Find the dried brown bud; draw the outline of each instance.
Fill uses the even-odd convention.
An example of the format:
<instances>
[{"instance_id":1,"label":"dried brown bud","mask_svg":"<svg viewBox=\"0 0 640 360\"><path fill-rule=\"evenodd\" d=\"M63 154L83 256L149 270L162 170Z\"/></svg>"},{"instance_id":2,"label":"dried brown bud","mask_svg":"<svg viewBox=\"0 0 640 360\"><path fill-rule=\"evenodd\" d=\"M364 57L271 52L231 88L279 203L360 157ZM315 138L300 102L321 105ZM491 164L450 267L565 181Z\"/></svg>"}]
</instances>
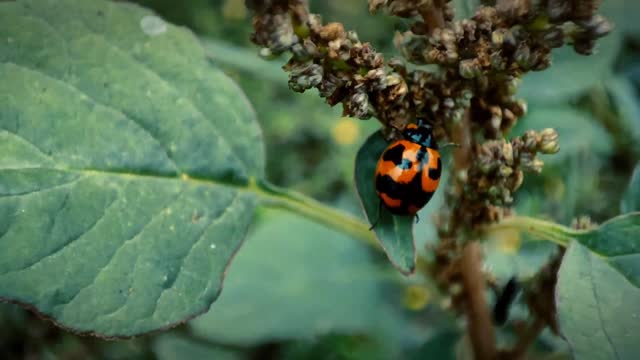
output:
<instances>
[{"instance_id":1,"label":"dried brown bud","mask_svg":"<svg viewBox=\"0 0 640 360\"><path fill-rule=\"evenodd\" d=\"M293 90L297 92L303 92L311 88L318 86L322 82L323 76L323 70L321 66L316 64L309 64L306 66L294 66L291 70L289 77L289 87Z\"/></svg>"},{"instance_id":2,"label":"dried brown bud","mask_svg":"<svg viewBox=\"0 0 640 360\"><path fill-rule=\"evenodd\" d=\"M504 177L508 177L513 173L513 169L510 167L506 165L501 165L498 171L499 176Z\"/></svg>"},{"instance_id":3,"label":"dried brown bud","mask_svg":"<svg viewBox=\"0 0 640 360\"><path fill-rule=\"evenodd\" d=\"M522 137L524 150L532 153L536 151L537 147L538 140L538 136L536 132L532 130L530 130L525 132L525 133Z\"/></svg>"},{"instance_id":4,"label":"dried brown bud","mask_svg":"<svg viewBox=\"0 0 640 360\"><path fill-rule=\"evenodd\" d=\"M540 131L540 140L538 144L538 150L545 154L553 154L559 152L560 146L558 140L558 135L555 129L548 128Z\"/></svg>"},{"instance_id":5,"label":"dried brown bud","mask_svg":"<svg viewBox=\"0 0 640 360\"><path fill-rule=\"evenodd\" d=\"M478 76L482 73L482 69L480 65L476 59L467 59L469 60L464 60L460 62L459 67L459 73L462 77L466 79L470 79L474 78Z\"/></svg>"},{"instance_id":6,"label":"dried brown bud","mask_svg":"<svg viewBox=\"0 0 640 360\"><path fill-rule=\"evenodd\" d=\"M326 25L320 30L319 35L322 39L330 41L343 38L346 38L344 27L341 23L333 22Z\"/></svg>"}]
</instances>

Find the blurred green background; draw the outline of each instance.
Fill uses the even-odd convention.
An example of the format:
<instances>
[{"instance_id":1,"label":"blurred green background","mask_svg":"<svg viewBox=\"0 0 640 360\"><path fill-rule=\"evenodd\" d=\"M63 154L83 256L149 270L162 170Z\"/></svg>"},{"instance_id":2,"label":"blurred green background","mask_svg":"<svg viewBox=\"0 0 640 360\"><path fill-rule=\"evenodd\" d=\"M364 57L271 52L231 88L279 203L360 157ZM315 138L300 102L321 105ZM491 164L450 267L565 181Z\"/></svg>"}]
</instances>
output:
<instances>
[{"instance_id":1,"label":"blurred green background","mask_svg":"<svg viewBox=\"0 0 640 360\"><path fill-rule=\"evenodd\" d=\"M130 359L134 358L285 359L363 359L464 358L466 346L457 320L447 314L447 299L441 297L417 275L407 279L396 274L385 258L342 235L298 217L276 211L263 211L231 268L223 293L208 313L176 329L131 340L108 341L74 336L12 304L0 304L0 359ZM595 223L617 215L622 194L640 154L640 23L635 18L640 12L640 1L604 0L603 11L615 24L615 31L600 42L595 55L583 58L568 48L555 51L552 69L526 75L519 94L529 103L529 113L512 131L515 136L529 129L556 128L560 135L561 153L544 157L546 165L541 175L528 175L515 200L518 214L548 218L568 225L577 216L588 215ZM258 49L250 43L251 18L242 0L140 0L135 2L154 10L169 21L189 28L201 37L214 66L219 66L242 87L256 110L267 143L268 178L278 185L291 188L361 216L352 181L356 150L379 125L374 119L367 121L341 117L341 108L329 108L315 92L296 94L287 89L287 76L280 68L285 59L268 62L257 57ZM322 14L325 21L340 21L389 57L395 54L391 41L394 31L407 29L407 22L380 14L370 16L366 0L311 0L312 11ZM525 242L518 234L505 233L487 241L487 268L502 283L515 274L527 279L543 264L555 248L548 243ZM428 254L425 246L437 239L429 217L442 205L442 191L422 210L415 234L420 250ZM567 351L563 342L545 333L536 346L541 358ZM478 1L454 0L459 15L468 15ZM500 332L501 342L512 338L508 327ZM527 316L523 309L515 308L514 317Z\"/></svg>"}]
</instances>

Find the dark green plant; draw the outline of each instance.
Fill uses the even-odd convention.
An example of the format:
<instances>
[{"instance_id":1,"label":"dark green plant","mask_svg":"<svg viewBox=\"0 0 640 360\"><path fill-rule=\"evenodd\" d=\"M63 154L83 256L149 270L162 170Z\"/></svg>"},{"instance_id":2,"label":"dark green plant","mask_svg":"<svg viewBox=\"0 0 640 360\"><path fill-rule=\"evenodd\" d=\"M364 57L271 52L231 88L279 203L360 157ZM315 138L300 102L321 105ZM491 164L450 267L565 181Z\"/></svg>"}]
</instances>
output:
<instances>
[{"instance_id":1,"label":"dark green plant","mask_svg":"<svg viewBox=\"0 0 640 360\"><path fill-rule=\"evenodd\" d=\"M339 22L325 24L300 0L247 1L255 15L253 40L268 59L288 53L289 88L300 93L315 87L329 105L342 104L343 116L379 120L383 128L367 139L355 156L355 184L368 219L378 211L372 176L378 156L408 123L423 117L433 124L438 141L459 143L446 163L448 182L441 188L445 201L435 216L436 239L423 248L414 244L414 219L386 214L373 232L364 220L295 192L272 185L266 178L264 141L253 110L236 84L208 62L218 58L253 74L246 86L259 88L254 79L281 80L269 64L258 63L218 42L197 40L192 34L133 4L101 1L23 0L0 3L0 247L0 298L25 305L73 332L108 338L128 337L176 326L207 310L222 292L222 280L257 211L265 225L257 230L231 271L231 288L208 314L191 322L188 331L154 338L150 346L158 358L190 353L194 356L236 357L202 342L211 338L225 344L253 344L311 336L328 331L355 334L380 329L384 339L329 337L318 344L294 344L281 356L300 359L329 345L344 357L351 353L388 358L398 353L380 344L397 342L409 328L383 296L381 277L405 288L404 302L407 308L422 309L430 293L454 316L466 318L462 342L452 321L413 355L423 358L440 346L451 356L455 342L477 359L524 358L533 345L550 344L545 328L565 338L576 358L632 358L639 349L632 336L640 327L635 319L639 280L637 254L640 249L637 173L622 198L622 214L598 225L579 217L570 228L544 219L515 215L514 203L527 173L544 173L542 155L559 153L566 131L584 131L578 111L563 109L562 118L541 127L517 124L528 109L517 90L528 72L548 70L554 49L569 43L578 54L591 55L597 39L611 32L611 24L597 13L600 1L499 1L479 7L469 19L454 20L454 6L447 1L369 1L369 9L405 18L406 30L393 38L401 56L388 60ZM523 288L505 328L498 329L491 319L491 289L498 293L506 281L488 270L482 246L503 234L516 232L555 244L529 275L513 272ZM583 100L614 134L634 125L632 106L617 106L627 112L615 113L603 102L629 103L629 83L617 79ZM610 140L602 134L586 149L605 153L616 147L621 157L636 160L632 131ZM366 248L342 238L358 239L372 249L382 250L403 274L418 273L407 281L373 264ZM281 303L285 293L300 303L258 317L251 312ZM300 140L299 151L314 160L308 139L279 139L282 152ZM296 213L333 230L318 228L304 220L262 208ZM277 175L303 166L294 162L272 172ZM302 177L317 177L311 160ZM305 234L292 245L287 234ZM314 150L331 149L319 140ZM530 203L544 197L533 195L524 196ZM340 307L330 301L341 293ZM512 338L501 338L507 328ZM536 112L526 118L533 124Z\"/></svg>"}]
</instances>

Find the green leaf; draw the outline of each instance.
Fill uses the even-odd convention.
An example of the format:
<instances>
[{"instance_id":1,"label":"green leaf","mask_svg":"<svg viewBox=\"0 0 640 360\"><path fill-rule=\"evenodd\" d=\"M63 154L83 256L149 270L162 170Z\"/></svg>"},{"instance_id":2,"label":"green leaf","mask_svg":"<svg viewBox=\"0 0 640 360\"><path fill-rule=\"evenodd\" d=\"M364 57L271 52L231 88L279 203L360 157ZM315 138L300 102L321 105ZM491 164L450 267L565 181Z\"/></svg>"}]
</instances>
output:
<instances>
[{"instance_id":1,"label":"green leaf","mask_svg":"<svg viewBox=\"0 0 640 360\"><path fill-rule=\"evenodd\" d=\"M638 163L635 168L626 191L622 198L621 205L621 212L624 213L632 212L636 211L640 211L640 163Z\"/></svg>"},{"instance_id":2,"label":"green leaf","mask_svg":"<svg viewBox=\"0 0 640 360\"><path fill-rule=\"evenodd\" d=\"M553 65L544 71L528 73L523 79L522 85L518 92L518 96L533 104L551 104L566 103L582 94L587 90L598 84L612 72L613 64L621 48L622 38L620 32L615 31L598 41L595 54L588 56L583 56L576 53L571 46L566 46L553 51Z\"/></svg>"},{"instance_id":3,"label":"green leaf","mask_svg":"<svg viewBox=\"0 0 640 360\"><path fill-rule=\"evenodd\" d=\"M620 76L615 76L608 79L605 83L606 88L613 101L622 128L619 135L625 138L618 141L624 140L623 145L633 148L636 154L640 153L640 99L633 84L628 78Z\"/></svg>"},{"instance_id":4,"label":"green leaf","mask_svg":"<svg viewBox=\"0 0 640 360\"><path fill-rule=\"evenodd\" d=\"M455 19L464 19L473 17L477 9L481 4L481 0L453 0L452 2L455 12Z\"/></svg>"},{"instance_id":5,"label":"green leaf","mask_svg":"<svg viewBox=\"0 0 640 360\"><path fill-rule=\"evenodd\" d=\"M247 240L230 269L224 292L208 313L192 321L191 326L195 334L222 343L246 345L285 339L307 339L327 333L362 333L374 331L384 325L391 310L383 299L380 277L384 275L372 265L368 248L337 233L296 216L273 210L266 212L267 217Z\"/></svg>"},{"instance_id":6,"label":"green leaf","mask_svg":"<svg viewBox=\"0 0 640 360\"><path fill-rule=\"evenodd\" d=\"M584 246L601 256L614 267L633 284L637 287L640 287L640 212L636 212L619 216L609 220L593 230L574 234L573 237Z\"/></svg>"},{"instance_id":7,"label":"green leaf","mask_svg":"<svg viewBox=\"0 0 640 360\"><path fill-rule=\"evenodd\" d=\"M556 291L556 301L559 323L562 333L571 346L575 358L592 360L607 359L635 359L640 351L640 344L637 340L637 335L640 331L639 311L640 297L640 290L608 265L606 261L578 243L573 242L564 257L558 276Z\"/></svg>"},{"instance_id":8,"label":"green leaf","mask_svg":"<svg viewBox=\"0 0 640 360\"><path fill-rule=\"evenodd\" d=\"M597 121L591 114L577 110L567 106L559 106L553 107L547 106L533 109L522 119L518 123L511 133L519 136L527 130L541 130L545 128L554 128L558 133L560 141L560 150L557 154L542 156L545 162L552 164L557 164L578 153L585 152L596 155L606 155L611 153L613 149L613 142L610 135Z\"/></svg>"},{"instance_id":9,"label":"green leaf","mask_svg":"<svg viewBox=\"0 0 640 360\"><path fill-rule=\"evenodd\" d=\"M330 359L337 360L382 360L395 359L399 358L400 354L389 349L389 343L387 339L373 339L369 337L361 336L328 335L320 338L307 341L299 341L292 343L284 348L279 354L278 360L326 360Z\"/></svg>"},{"instance_id":10,"label":"green leaf","mask_svg":"<svg viewBox=\"0 0 640 360\"><path fill-rule=\"evenodd\" d=\"M459 332L452 330L444 330L434 335L417 349L410 353L408 357L411 360L433 359L452 360L456 359L456 347L461 339L461 335Z\"/></svg>"},{"instance_id":11,"label":"green leaf","mask_svg":"<svg viewBox=\"0 0 640 360\"><path fill-rule=\"evenodd\" d=\"M496 230L510 228L528 232L538 238L550 240L562 246L566 247L574 240L601 256L603 260L609 263L631 282L636 286L640 287L640 211L618 216L607 221L594 229L588 230L576 230L551 222L525 217L514 217L508 218L495 225L491 226L487 229Z\"/></svg>"},{"instance_id":12,"label":"green leaf","mask_svg":"<svg viewBox=\"0 0 640 360\"><path fill-rule=\"evenodd\" d=\"M355 170L355 182L357 191L367 218L370 223L378 222L373 230L390 260L403 274L411 274L415 270L416 256L416 250L412 232L414 217L410 216L397 216L390 213L380 202L375 189L375 173L378 160L384 150L388 144L379 130L371 135L362 146L356 155Z\"/></svg>"},{"instance_id":13,"label":"green leaf","mask_svg":"<svg viewBox=\"0 0 640 360\"><path fill-rule=\"evenodd\" d=\"M640 22L638 22L637 15L640 11L640 2L624 0L607 0L602 3L601 11L615 26L614 31L617 32L627 34L636 35L640 34Z\"/></svg>"},{"instance_id":14,"label":"green leaf","mask_svg":"<svg viewBox=\"0 0 640 360\"><path fill-rule=\"evenodd\" d=\"M260 131L250 106L239 88L218 70L211 67L200 44L189 31L170 25L139 6L101 1L33 0L0 3L0 182L0 297L30 306L63 326L79 332L110 336L129 336L175 325L207 309L220 292L225 269L240 245L252 219L257 200L250 184L263 176L264 154Z\"/></svg>"},{"instance_id":15,"label":"green leaf","mask_svg":"<svg viewBox=\"0 0 640 360\"><path fill-rule=\"evenodd\" d=\"M209 344L195 341L175 334L168 333L159 336L153 340L152 347L153 352L158 360L202 359L229 360L235 360L243 358L234 353Z\"/></svg>"}]
</instances>

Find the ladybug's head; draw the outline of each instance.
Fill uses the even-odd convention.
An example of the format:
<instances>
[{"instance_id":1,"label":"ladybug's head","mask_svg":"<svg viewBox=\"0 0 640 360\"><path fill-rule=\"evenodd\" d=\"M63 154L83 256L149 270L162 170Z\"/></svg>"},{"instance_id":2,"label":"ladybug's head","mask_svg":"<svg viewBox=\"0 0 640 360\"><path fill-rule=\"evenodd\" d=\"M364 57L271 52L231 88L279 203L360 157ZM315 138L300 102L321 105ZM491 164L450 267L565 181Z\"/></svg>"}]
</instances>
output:
<instances>
[{"instance_id":1,"label":"ladybug's head","mask_svg":"<svg viewBox=\"0 0 640 360\"><path fill-rule=\"evenodd\" d=\"M403 132L403 137L407 140L429 148L438 149L437 144L432 134L432 126L428 124L421 119L419 119L416 124L408 124Z\"/></svg>"}]
</instances>

